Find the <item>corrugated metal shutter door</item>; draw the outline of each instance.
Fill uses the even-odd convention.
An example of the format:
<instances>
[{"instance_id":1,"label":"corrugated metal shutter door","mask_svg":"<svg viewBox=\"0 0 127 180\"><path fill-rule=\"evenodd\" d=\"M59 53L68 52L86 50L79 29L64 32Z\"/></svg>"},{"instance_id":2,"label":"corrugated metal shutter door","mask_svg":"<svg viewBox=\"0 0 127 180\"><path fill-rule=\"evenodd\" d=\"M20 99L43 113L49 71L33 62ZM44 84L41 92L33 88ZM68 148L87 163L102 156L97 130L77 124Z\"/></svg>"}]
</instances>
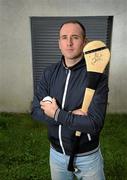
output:
<instances>
[{"instance_id":1,"label":"corrugated metal shutter door","mask_svg":"<svg viewBox=\"0 0 127 180\"><path fill-rule=\"evenodd\" d=\"M91 40L99 39L103 41L109 46L110 46L111 33L112 23L112 17L106 16L94 16L90 17L31 17L31 26L32 46L33 66L33 72L34 88L34 92L36 91L36 87L40 76L44 68L48 66L52 63L55 63L59 61L61 57L61 54L58 47L59 29L62 23L68 20L75 19L81 22L86 28L87 37L90 41Z\"/></svg>"}]
</instances>

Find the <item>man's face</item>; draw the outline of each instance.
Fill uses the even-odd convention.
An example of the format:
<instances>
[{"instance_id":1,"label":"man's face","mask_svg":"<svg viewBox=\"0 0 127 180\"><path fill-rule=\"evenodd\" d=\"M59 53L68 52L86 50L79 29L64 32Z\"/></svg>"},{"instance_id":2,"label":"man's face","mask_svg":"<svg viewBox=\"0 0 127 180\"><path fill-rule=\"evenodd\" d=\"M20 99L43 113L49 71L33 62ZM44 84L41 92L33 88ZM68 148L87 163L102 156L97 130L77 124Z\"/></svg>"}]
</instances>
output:
<instances>
[{"instance_id":1,"label":"man's face","mask_svg":"<svg viewBox=\"0 0 127 180\"><path fill-rule=\"evenodd\" d=\"M85 45L85 40L83 36L83 31L79 25L77 24L70 23L63 25L63 26L60 31L59 47L61 51L65 58L65 60L73 60L77 59L81 57L83 53L83 49Z\"/></svg>"}]
</instances>

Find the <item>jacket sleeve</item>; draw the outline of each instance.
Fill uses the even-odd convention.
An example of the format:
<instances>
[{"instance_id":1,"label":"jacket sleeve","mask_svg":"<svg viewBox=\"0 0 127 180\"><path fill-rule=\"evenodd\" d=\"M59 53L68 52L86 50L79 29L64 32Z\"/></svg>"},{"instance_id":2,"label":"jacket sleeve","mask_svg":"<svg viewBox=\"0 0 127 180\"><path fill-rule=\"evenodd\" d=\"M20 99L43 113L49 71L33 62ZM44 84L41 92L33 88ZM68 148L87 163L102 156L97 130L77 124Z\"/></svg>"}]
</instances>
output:
<instances>
[{"instance_id":1,"label":"jacket sleeve","mask_svg":"<svg viewBox=\"0 0 127 180\"><path fill-rule=\"evenodd\" d=\"M67 126L75 131L78 131L86 133L95 134L99 132L102 128L104 124L104 120L106 111L108 95L108 79L106 75L103 75L100 82L99 83L96 91L95 92L93 99L88 110L88 112L87 116L75 115L64 110L60 110L58 115L56 120L64 126Z\"/></svg>"},{"instance_id":2,"label":"jacket sleeve","mask_svg":"<svg viewBox=\"0 0 127 180\"><path fill-rule=\"evenodd\" d=\"M54 123L52 124L56 123L53 119L45 115L43 110L40 107L40 102L44 97L49 96L49 85L50 81L51 73L50 69L46 69L42 74L38 84L37 87L36 95L34 96L32 104L32 108L31 112L32 118L46 123L51 123L49 124Z\"/></svg>"}]
</instances>

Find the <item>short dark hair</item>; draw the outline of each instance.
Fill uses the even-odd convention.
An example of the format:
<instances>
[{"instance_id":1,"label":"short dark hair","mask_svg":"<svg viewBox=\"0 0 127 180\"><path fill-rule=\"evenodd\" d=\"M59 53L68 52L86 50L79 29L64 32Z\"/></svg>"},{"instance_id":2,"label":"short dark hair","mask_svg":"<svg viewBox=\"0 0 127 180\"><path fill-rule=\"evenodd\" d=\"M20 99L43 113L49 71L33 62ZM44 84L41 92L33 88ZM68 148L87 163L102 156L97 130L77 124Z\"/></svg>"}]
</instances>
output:
<instances>
[{"instance_id":1,"label":"short dark hair","mask_svg":"<svg viewBox=\"0 0 127 180\"><path fill-rule=\"evenodd\" d=\"M60 26L59 33L61 29L65 24L70 24L70 23L74 24L78 24L81 28L83 32L83 36L85 39L86 35L86 30L83 24L80 22L76 20L70 20L66 21Z\"/></svg>"}]
</instances>

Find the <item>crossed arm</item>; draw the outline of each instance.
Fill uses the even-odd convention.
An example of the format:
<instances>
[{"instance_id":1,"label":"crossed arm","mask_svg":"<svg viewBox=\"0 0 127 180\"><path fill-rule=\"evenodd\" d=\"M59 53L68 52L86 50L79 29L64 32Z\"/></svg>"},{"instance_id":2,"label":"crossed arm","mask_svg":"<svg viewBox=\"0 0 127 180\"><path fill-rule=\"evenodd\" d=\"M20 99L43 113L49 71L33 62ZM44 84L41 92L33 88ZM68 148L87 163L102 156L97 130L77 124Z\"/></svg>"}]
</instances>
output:
<instances>
[{"instance_id":1,"label":"crossed arm","mask_svg":"<svg viewBox=\"0 0 127 180\"><path fill-rule=\"evenodd\" d=\"M59 109L59 112L57 117L57 121L53 120L55 115L56 110L59 108L55 98L54 97L52 103L41 102L43 98L49 95L49 93L47 90L47 84L45 78L45 76L43 76L37 89L37 93L33 101L32 110L31 114L34 119L42 121L49 124L60 124L64 126L66 126L75 131L80 131L86 133L95 133L98 131L100 131L103 126L104 122L105 112L107 104L107 100L108 90L107 82L108 82L106 77L102 79L102 81L99 86L94 97L90 107L87 115L83 113L80 109L72 110L74 111L68 112L63 109Z\"/></svg>"},{"instance_id":2,"label":"crossed arm","mask_svg":"<svg viewBox=\"0 0 127 180\"><path fill-rule=\"evenodd\" d=\"M59 108L58 106L55 98L53 98L52 101L52 103L48 103L41 101L40 102L40 106L42 110L43 110L45 114L51 118L54 118L56 110ZM75 109L77 110L73 110L71 113L78 115L86 115L84 112L79 109Z\"/></svg>"}]
</instances>

